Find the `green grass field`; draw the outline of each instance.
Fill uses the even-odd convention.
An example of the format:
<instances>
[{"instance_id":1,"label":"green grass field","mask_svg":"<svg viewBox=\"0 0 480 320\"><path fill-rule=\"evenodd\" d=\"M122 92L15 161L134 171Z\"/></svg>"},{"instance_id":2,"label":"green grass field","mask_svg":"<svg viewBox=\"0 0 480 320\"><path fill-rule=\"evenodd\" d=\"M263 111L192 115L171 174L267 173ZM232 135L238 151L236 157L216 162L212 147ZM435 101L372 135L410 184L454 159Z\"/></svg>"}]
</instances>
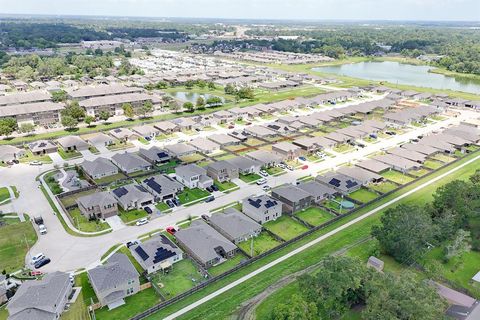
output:
<instances>
[{"instance_id":1,"label":"green grass field","mask_svg":"<svg viewBox=\"0 0 480 320\"><path fill-rule=\"evenodd\" d=\"M395 182L399 184L405 184L414 180L414 178L408 176L400 172L394 170L390 170L380 174L386 179Z\"/></svg>"},{"instance_id":2,"label":"green grass field","mask_svg":"<svg viewBox=\"0 0 480 320\"><path fill-rule=\"evenodd\" d=\"M261 178L261 176L257 174L254 173L246 175L240 174L239 178L246 183L251 183Z\"/></svg>"},{"instance_id":3,"label":"green grass field","mask_svg":"<svg viewBox=\"0 0 480 320\"><path fill-rule=\"evenodd\" d=\"M320 225L334 218L334 215L320 208L316 207L312 207L305 210L297 212L295 215L302 220L305 221L311 225L316 226Z\"/></svg>"},{"instance_id":4,"label":"green grass field","mask_svg":"<svg viewBox=\"0 0 480 320\"><path fill-rule=\"evenodd\" d=\"M298 222L294 220L290 217L285 215L283 215L275 221L271 221L264 224L264 227L281 238L285 240L289 240L309 230L308 228Z\"/></svg>"},{"instance_id":5,"label":"green grass field","mask_svg":"<svg viewBox=\"0 0 480 320\"><path fill-rule=\"evenodd\" d=\"M178 194L178 197L181 204L183 204L193 202L206 197L210 195L208 191L197 188L191 189L185 188L182 192Z\"/></svg>"},{"instance_id":6,"label":"green grass field","mask_svg":"<svg viewBox=\"0 0 480 320\"><path fill-rule=\"evenodd\" d=\"M103 185L112 183L118 180L125 179L126 177L125 175L119 172L119 173L109 176L104 177L99 179L95 179L95 183L98 185Z\"/></svg>"},{"instance_id":7,"label":"green grass field","mask_svg":"<svg viewBox=\"0 0 480 320\"><path fill-rule=\"evenodd\" d=\"M348 144L341 144L336 146L332 149L332 150L339 153L345 153L353 150L354 148L354 147Z\"/></svg>"},{"instance_id":8,"label":"green grass field","mask_svg":"<svg viewBox=\"0 0 480 320\"><path fill-rule=\"evenodd\" d=\"M270 168L266 168L265 171L270 175L279 175L285 172L284 169L283 169L279 167L268 167Z\"/></svg>"},{"instance_id":9,"label":"green grass field","mask_svg":"<svg viewBox=\"0 0 480 320\"><path fill-rule=\"evenodd\" d=\"M6 187L1 187L0 190L0 202L1 204L4 200L5 201L10 198L10 194L8 188Z\"/></svg>"},{"instance_id":10,"label":"green grass field","mask_svg":"<svg viewBox=\"0 0 480 320\"><path fill-rule=\"evenodd\" d=\"M63 158L61 159L67 160L82 157L82 154L79 152L74 150L72 151L67 151L60 147L58 149L58 154Z\"/></svg>"},{"instance_id":11,"label":"green grass field","mask_svg":"<svg viewBox=\"0 0 480 320\"><path fill-rule=\"evenodd\" d=\"M129 297L125 298L126 304L112 310L109 310L105 307L101 309L95 311L95 315L97 320L110 320L127 319L152 306L161 301L159 296L158 296L153 288L149 288Z\"/></svg>"},{"instance_id":12,"label":"green grass field","mask_svg":"<svg viewBox=\"0 0 480 320\"><path fill-rule=\"evenodd\" d=\"M121 219L124 223L128 223L148 216L147 212L145 210L141 209L135 209L127 211L125 211L119 207L119 215Z\"/></svg>"},{"instance_id":13,"label":"green grass field","mask_svg":"<svg viewBox=\"0 0 480 320\"><path fill-rule=\"evenodd\" d=\"M37 235L27 215L26 217L27 221L21 222L16 219L8 219L0 218L0 221L7 223L6 225L0 227L0 272L4 270L8 273L16 271L25 265L25 257L29 249L33 246L37 240Z\"/></svg>"},{"instance_id":14,"label":"green grass field","mask_svg":"<svg viewBox=\"0 0 480 320\"><path fill-rule=\"evenodd\" d=\"M440 168L443 164L440 162L432 160L427 160L423 163L423 167L434 170Z\"/></svg>"},{"instance_id":15,"label":"green grass field","mask_svg":"<svg viewBox=\"0 0 480 320\"><path fill-rule=\"evenodd\" d=\"M348 195L351 198L360 202L365 203L369 202L377 198L378 196L377 194L373 192L363 188L360 189Z\"/></svg>"},{"instance_id":16,"label":"green grass field","mask_svg":"<svg viewBox=\"0 0 480 320\"><path fill-rule=\"evenodd\" d=\"M455 158L454 157L443 154L437 154L433 156L432 159L440 161L444 163L449 163L455 160Z\"/></svg>"},{"instance_id":17,"label":"green grass field","mask_svg":"<svg viewBox=\"0 0 480 320\"><path fill-rule=\"evenodd\" d=\"M155 274L152 280L159 286L162 293L166 298L171 298L190 289L202 281L202 277L195 264L189 259L184 259L172 265L172 269L167 273L163 273L160 271Z\"/></svg>"},{"instance_id":18,"label":"green grass field","mask_svg":"<svg viewBox=\"0 0 480 320\"><path fill-rule=\"evenodd\" d=\"M382 193L387 193L399 187L395 184L389 181L385 181L380 183L370 184L369 183L368 188L376 191Z\"/></svg>"},{"instance_id":19,"label":"green grass field","mask_svg":"<svg viewBox=\"0 0 480 320\"><path fill-rule=\"evenodd\" d=\"M219 188L220 191L230 190L231 189L238 188L238 187L234 182L228 181L223 182L215 181L215 185Z\"/></svg>"},{"instance_id":20,"label":"green grass field","mask_svg":"<svg viewBox=\"0 0 480 320\"><path fill-rule=\"evenodd\" d=\"M430 172L430 171L424 168L420 168L420 169L408 171L410 172L408 173L414 176L419 177L423 176L428 173Z\"/></svg>"},{"instance_id":21,"label":"green grass field","mask_svg":"<svg viewBox=\"0 0 480 320\"><path fill-rule=\"evenodd\" d=\"M245 255L240 252L237 252L235 256L226 260L226 261L216 266L214 266L208 269L208 272L213 276L215 276L223 273L231 269L247 258Z\"/></svg>"},{"instance_id":22,"label":"green grass field","mask_svg":"<svg viewBox=\"0 0 480 320\"><path fill-rule=\"evenodd\" d=\"M40 161L43 163L52 163L52 160L48 154L46 155L33 155L31 151L26 149L25 156L19 159L19 162L22 163L26 163L34 161Z\"/></svg>"},{"instance_id":23,"label":"green grass field","mask_svg":"<svg viewBox=\"0 0 480 320\"><path fill-rule=\"evenodd\" d=\"M107 222L103 222L99 220L93 220L91 221L81 214L79 208L74 208L76 209L71 210L67 213L72 218L73 224L78 230L85 232L95 232L105 230L110 228L110 227Z\"/></svg>"},{"instance_id":24,"label":"green grass field","mask_svg":"<svg viewBox=\"0 0 480 320\"><path fill-rule=\"evenodd\" d=\"M281 243L266 232L262 231L258 237L253 238L253 256L256 256L273 248L277 246ZM246 240L236 245L249 254L251 254L251 240Z\"/></svg>"}]
</instances>

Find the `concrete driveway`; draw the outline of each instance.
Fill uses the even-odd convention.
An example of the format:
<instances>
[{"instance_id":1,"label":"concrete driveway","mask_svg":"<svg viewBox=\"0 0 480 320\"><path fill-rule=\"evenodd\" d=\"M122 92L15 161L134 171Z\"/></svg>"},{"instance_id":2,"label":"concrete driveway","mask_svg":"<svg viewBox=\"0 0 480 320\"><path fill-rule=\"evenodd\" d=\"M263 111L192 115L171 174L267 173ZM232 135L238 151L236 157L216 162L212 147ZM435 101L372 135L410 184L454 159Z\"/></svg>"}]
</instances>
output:
<instances>
[{"instance_id":1,"label":"concrete driveway","mask_svg":"<svg viewBox=\"0 0 480 320\"><path fill-rule=\"evenodd\" d=\"M113 231L117 231L126 227L126 226L123 222L119 216L113 216L105 219L105 221L109 224Z\"/></svg>"}]
</instances>

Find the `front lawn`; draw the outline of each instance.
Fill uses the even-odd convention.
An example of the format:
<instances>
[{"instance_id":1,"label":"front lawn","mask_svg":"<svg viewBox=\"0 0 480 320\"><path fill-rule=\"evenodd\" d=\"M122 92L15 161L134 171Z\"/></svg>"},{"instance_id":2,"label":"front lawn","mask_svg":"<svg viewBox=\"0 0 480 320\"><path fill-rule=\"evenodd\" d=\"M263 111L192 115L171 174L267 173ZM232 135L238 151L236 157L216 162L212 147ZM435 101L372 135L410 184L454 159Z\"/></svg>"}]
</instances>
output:
<instances>
[{"instance_id":1,"label":"front lawn","mask_svg":"<svg viewBox=\"0 0 480 320\"><path fill-rule=\"evenodd\" d=\"M8 273L16 271L25 265L25 257L29 249L34 245L37 240L37 235L32 224L29 220L29 216L25 216L26 220L25 222L20 222L19 219L6 219L0 218L0 222L7 223L0 227L0 264L1 266L0 271L4 270Z\"/></svg>"},{"instance_id":2,"label":"front lawn","mask_svg":"<svg viewBox=\"0 0 480 320\"><path fill-rule=\"evenodd\" d=\"M105 230L110 228L110 227L107 222L103 222L99 220L89 220L84 216L83 216L80 211L78 207L67 212L70 216L73 224L78 230L85 232L95 232Z\"/></svg>"},{"instance_id":3,"label":"front lawn","mask_svg":"<svg viewBox=\"0 0 480 320\"><path fill-rule=\"evenodd\" d=\"M121 150L133 147L135 146L132 143L128 142L124 142L117 140L112 144L108 145L106 148L111 151Z\"/></svg>"},{"instance_id":4,"label":"front lawn","mask_svg":"<svg viewBox=\"0 0 480 320\"><path fill-rule=\"evenodd\" d=\"M44 179L52 193L55 195L57 195L63 192L63 189L59 184L55 176L60 172L57 170L56 170L45 174Z\"/></svg>"},{"instance_id":5,"label":"front lawn","mask_svg":"<svg viewBox=\"0 0 480 320\"><path fill-rule=\"evenodd\" d=\"M242 261L248 259L245 255L240 252L236 252L238 253L232 258L227 259L227 260L220 264L216 266L209 268L208 271L212 276L215 276L223 273L231 269L237 265Z\"/></svg>"},{"instance_id":6,"label":"front lawn","mask_svg":"<svg viewBox=\"0 0 480 320\"><path fill-rule=\"evenodd\" d=\"M246 183L251 183L256 181L257 180L261 178L261 176L255 173L251 173L253 174L249 174L245 175L241 174L240 173L239 178Z\"/></svg>"},{"instance_id":7,"label":"front lawn","mask_svg":"<svg viewBox=\"0 0 480 320\"><path fill-rule=\"evenodd\" d=\"M302 220L310 224L310 225L317 226L322 224L334 218L334 215L320 208L316 207L311 207L307 209L302 211L297 212L295 215Z\"/></svg>"},{"instance_id":8,"label":"front lawn","mask_svg":"<svg viewBox=\"0 0 480 320\"><path fill-rule=\"evenodd\" d=\"M210 195L211 194L207 191L202 189L197 188L191 189L185 188L182 192L178 194L178 197L181 204L184 204L194 202L206 197Z\"/></svg>"},{"instance_id":9,"label":"front lawn","mask_svg":"<svg viewBox=\"0 0 480 320\"><path fill-rule=\"evenodd\" d=\"M309 230L308 228L300 223L294 220L290 216L283 215L275 221L271 221L264 224L264 227L281 238L285 240L289 240Z\"/></svg>"},{"instance_id":10,"label":"front lawn","mask_svg":"<svg viewBox=\"0 0 480 320\"><path fill-rule=\"evenodd\" d=\"M443 163L433 160L427 160L423 163L423 167L430 169L435 170L443 166Z\"/></svg>"},{"instance_id":11,"label":"front lawn","mask_svg":"<svg viewBox=\"0 0 480 320\"><path fill-rule=\"evenodd\" d=\"M285 173L284 169L281 169L283 168L273 166L273 167L266 168L265 170L269 175L273 175L273 176L277 175L281 175L281 174Z\"/></svg>"},{"instance_id":12,"label":"front lawn","mask_svg":"<svg viewBox=\"0 0 480 320\"><path fill-rule=\"evenodd\" d=\"M223 191L233 189L238 187L234 182L228 181L223 182L215 181L215 183L214 183L219 189L219 191Z\"/></svg>"},{"instance_id":13,"label":"front lawn","mask_svg":"<svg viewBox=\"0 0 480 320\"><path fill-rule=\"evenodd\" d=\"M168 299L173 297L194 287L202 281L202 277L196 265L189 259L184 259L174 264L167 274L160 271L153 276L152 281L159 286L162 294Z\"/></svg>"},{"instance_id":14,"label":"front lawn","mask_svg":"<svg viewBox=\"0 0 480 320\"><path fill-rule=\"evenodd\" d=\"M147 212L145 210L141 209L134 209L129 211L125 211L119 207L119 215L121 219L124 223L128 223L148 216Z\"/></svg>"},{"instance_id":15,"label":"front lawn","mask_svg":"<svg viewBox=\"0 0 480 320\"><path fill-rule=\"evenodd\" d=\"M355 148L349 144L339 144L333 148L333 152L334 151L338 153L345 153L353 150Z\"/></svg>"},{"instance_id":16,"label":"front lawn","mask_svg":"<svg viewBox=\"0 0 480 320\"><path fill-rule=\"evenodd\" d=\"M42 155L33 155L31 151L26 149L25 156L19 159L19 162L22 163L26 163L34 161L40 161L43 163L51 163L53 162L49 155L48 154Z\"/></svg>"},{"instance_id":17,"label":"front lawn","mask_svg":"<svg viewBox=\"0 0 480 320\"><path fill-rule=\"evenodd\" d=\"M378 196L377 194L373 192L363 188L360 189L348 195L349 197L362 203L366 203L371 201L377 198Z\"/></svg>"},{"instance_id":18,"label":"front lawn","mask_svg":"<svg viewBox=\"0 0 480 320\"><path fill-rule=\"evenodd\" d=\"M394 170L390 170L380 174L386 179L395 182L402 185L412 181L415 179L402 173Z\"/></svg>"},{"instance_id":19,"label":"front lawn","mask_svg":"<svg viewBox=\"0 0 480 320\"><path fill-rule=\"evenodd\" d=\"M127 319L132 317L139 313L144 311L151 307L160 302L160 299L153 288L149 288L129 297L125 298L126 304L116 308L112 310L108 310L108 306L95 311L95 318L98 320L110 320Z\"/></svg>"},{"instance_id":20,"label":"front lawn","mask_svg":"<svg viewBox=\"0 0 480 320\"><path fill-rule=\"evenodd\" d=\"M170 209L170 208L167 204L163 202L160 202L156 204L155 207L162 212L163 212Z\"/></svg>"},{"instance_id":21,"label":"front lawn","mask_svg":"<svg viewBox=\"0 0 480 320\"><path fill-rule=\"evenodd\" d=\"M68 151L63 149L64 148L59 147L58 150L58 154L65 160L82 157L82 154L79 152L75 150Z\"/></svg>"},{"instance_id":22,"label":"front lawn","mask_svg":"<svg viewBox=\"0 0 480 320\"><path fill-rule=\"evenodd\" d=\"M0 203L3 203L1 202L8 200L6 199L10 199L10 193L7 187L1 187L0 190Z\"/></svg>"},{"instance_id":23,"label":"front lawn","mask_svg":"<svg viewBox=\"0 0 480 320\"><path fill-rule=\"evenodd\" d=\"M270 235L268 232L262 231L259 236L253 238L253 256L257 256L277 246L281 243ZM251 239L238 243L237 246L247 253L251 255L252 254L251 249Z\"/></svg>"},{"instance_id":24,"label":"front lawn","mask_svg":"<svg viewBox=\"0 0 480 320\"><path fill-rule=\"evenodd\" d=\"M374 190L383 194L384 193L386 193L396 189L398 187L395 183L388 181L383 181L385 182L373 183L369 184L368 187L370 189Z\"/></svg>"}]
</instances>

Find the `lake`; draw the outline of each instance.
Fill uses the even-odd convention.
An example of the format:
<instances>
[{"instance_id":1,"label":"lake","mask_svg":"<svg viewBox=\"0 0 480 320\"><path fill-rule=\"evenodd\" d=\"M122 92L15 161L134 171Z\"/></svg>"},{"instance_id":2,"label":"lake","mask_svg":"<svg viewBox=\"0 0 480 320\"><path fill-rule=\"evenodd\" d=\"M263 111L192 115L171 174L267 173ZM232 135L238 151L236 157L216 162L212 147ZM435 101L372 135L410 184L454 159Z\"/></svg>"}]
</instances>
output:
<instances>
[{"instance_id":1,"label":"lake","mask_svg":"<svg viewBox=\"0 0 480 320\"><path fill-rule=\"evenodd\" d=\"M364 79L379 81L386 81L395 84L411 85L421 87L426 87L438 89L448 89L456 91L460 91L477 94L480 94L480 81L464 79L456 79L456 78L428 72L433 67L412 65L395 62L386 61L384 62L365 62L312 68L312 70L322 72L335 74Z\"/></svg>"},{"instance_id":2,"label":"lake","mask_svg":"<svg viewBox=\"0 0 480 320\"><path fill-rule=\"evenodd\" d=\"M216 95L206 94L200 94L196 92L186 92L180 91L178 92L174 92L170 93L173 97L183 101L186 101L191 102L195 104L197 100L200 96L204 98L206 100L209 98L213 97ZM218 97L223 100L221 101L225 103L225 99L222 97Z\"/></svg>"}]
</instances>

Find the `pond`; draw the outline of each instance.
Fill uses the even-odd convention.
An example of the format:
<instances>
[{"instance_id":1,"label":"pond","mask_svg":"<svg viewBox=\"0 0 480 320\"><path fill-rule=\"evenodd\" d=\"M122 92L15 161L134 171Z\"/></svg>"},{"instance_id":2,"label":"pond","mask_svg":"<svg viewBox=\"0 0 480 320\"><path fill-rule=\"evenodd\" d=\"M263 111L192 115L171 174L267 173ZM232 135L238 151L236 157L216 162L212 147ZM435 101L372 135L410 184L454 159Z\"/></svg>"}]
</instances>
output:
<instances>
[{"instance_id":1,"label":"pond","mask_svg":"<svg viewBox=\"0 0 480 320\"><path fill-rule=\"evenodd\" d=\"M419 87L426 87L438 89L447 89L472 93L476 94L480 94L480 81L456 78L428 72L433 67L412 65L395 62L386 61L384 62L364 62L334 66L316 67L311 70L322 72L335 74L364 79L379 81L387 81L394 84L412 85Z\"/></svg>"},{"instance_id":2,"label":"pond","mask_svg":"<svg viewBox=\"0 0 480 320\"><path fill-rule=\"evenodd\" d=\"M186 92L181 91L177 92L174 92L170 93L173 97L182 101L196 103L197 100L200 96L207 100L208 98L215 97L215 95L209 94L202 94L195 92ZM218 97L223 100L221 101L225 103L225 99L222 97Z\"/></svg>"}]
</instances>

